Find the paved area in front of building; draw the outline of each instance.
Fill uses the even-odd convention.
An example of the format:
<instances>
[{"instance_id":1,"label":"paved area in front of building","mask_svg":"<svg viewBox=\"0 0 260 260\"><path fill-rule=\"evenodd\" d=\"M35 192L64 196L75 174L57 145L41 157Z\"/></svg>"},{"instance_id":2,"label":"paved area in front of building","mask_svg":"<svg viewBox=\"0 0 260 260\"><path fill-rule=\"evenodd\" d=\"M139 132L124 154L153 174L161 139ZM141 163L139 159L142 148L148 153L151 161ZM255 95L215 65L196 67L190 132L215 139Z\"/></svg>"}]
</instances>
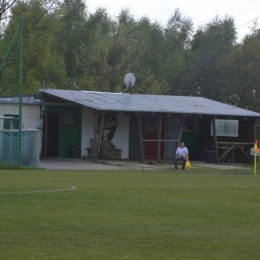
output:
<instances>
[{"instance_id":1,"label":"paved area in front of building","mask_svg":"<svg viewBox=\"0 0 260 260\"><path fill-rule=\"evenodd\" d=\"M129 170L133 169L142 170L162 170L174 168L173 161L164 161L160 164L158 164L154 161L148 161L144 163L139 163L138 161L126 160L104 160L100 159L96 164L92 160L82 159L60 158L45 158L40 161L40 168L44 168L48 170ZM229 163L221 164L207 163L203 161L191 161L191 165L194 167L215 168L224 169L239 169L246 167L242 164L233 164Z\"/></svg>"}]
</instances>

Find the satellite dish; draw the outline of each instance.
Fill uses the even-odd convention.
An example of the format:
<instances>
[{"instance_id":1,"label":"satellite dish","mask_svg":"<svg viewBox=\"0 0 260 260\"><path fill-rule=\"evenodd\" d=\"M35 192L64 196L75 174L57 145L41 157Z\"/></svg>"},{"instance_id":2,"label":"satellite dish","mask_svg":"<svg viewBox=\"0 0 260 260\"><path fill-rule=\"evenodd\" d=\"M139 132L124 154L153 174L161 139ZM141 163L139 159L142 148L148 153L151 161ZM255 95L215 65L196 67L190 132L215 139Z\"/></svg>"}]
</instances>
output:
<instances>
[{"instance_id":1,"label":"satellite dish","mask_svg":"<svg viewBox=\"0 0 260 260\"><path fill-rule=\"evenodd\" d=\"M135 83L136 78L135 77L134 73L129 72L129 73L126 74L124 78L124 82L127 88L128 87L132 87Z\"/></svg>"},{"instance_id":2,"label":"satellite dish","mask_svg":"<svg viewBox=\"0 0 260 260\"><path fill-rule=\"evenodd\" d=\"M124 78L124 83L126 87L126 88L123 92L123 93L127 91L128 88L134 86L136 78L134 74L134 73L129 72L129 73L126 74Z\"/></svg>"}]
</instances>

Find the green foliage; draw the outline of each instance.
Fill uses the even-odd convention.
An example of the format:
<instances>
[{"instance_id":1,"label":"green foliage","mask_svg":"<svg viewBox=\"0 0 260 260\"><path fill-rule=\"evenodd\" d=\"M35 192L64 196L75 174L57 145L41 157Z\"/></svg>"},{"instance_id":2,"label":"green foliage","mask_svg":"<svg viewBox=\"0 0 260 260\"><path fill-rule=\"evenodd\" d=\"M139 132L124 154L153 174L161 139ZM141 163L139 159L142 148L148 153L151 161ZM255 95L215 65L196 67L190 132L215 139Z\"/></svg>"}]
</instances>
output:
<instances>
[{"instance_id":1,"label":"green foliage","mask_svg":"<svg viewBox=\"0 0 260 260\"><path fill-rule=\"evenodd\" d=\"M62 86L65 74L64 71L64 65L63 58L57 54L53 48L56 33L61 29L62 25L58 18L58 12L52 10L48 4L48 1L32 0L28 2L19 2L12 8L12 17L11 22L16 20L18 16L23 16L23 33L24 37L23 62L23 94L37 92L38 88L44 86L46 76L52 79L52 84ZM45 75L48 71L49 75Z\"/></svg>"},{"instance_id":2,"label":"green foliage","mask_svg":"<svg viewBox=\"0 0 260 260\"><path fill-rule=\"evenodd\" d=\"M0 95L4 96L7 95L18 95L19 91L19 78L20 48L21 44L20 37L21 33L20 26L20 21L16 20L15 22L9 24L8 28L2 28L2 36L0 39L0 58L1 62L0 64L1 68L0 73Z\"/></svg>"},{"instance_id":3,"label":"green foliage","mask_svg":"<svg viewBox=\"0 0 260 260\"><path fill-rule=\"evenodd\" d=\"M129 28L122 22L120 16L118 21L110 21L108 18L106 13L102 13L102 17L100 9L96 14L96 16L91 16L91 24L95 23L95 32L92 34L93 44L89 44L85 42L80 45L76 53L76 66L81 69L84 79L84 86L78 86L82 89L95 90L113 92L122 92L123 83L123 78L129 69L137 70L140 66L140 57L143 52L143 44L141 40L135 40L134 34L129 34Z\"/></svg>"},{"instance_id":4,"label":"green foliage","mask_svg":"<svg viewBox=\"0 0 260 260\"><path fill-rule=\"evenodd\" d=\"M56 44L57 52L63 55L65 62L67 77L70 79L74 78L80 72L75 69L75 50L82 41L86 41L90 38L87 30L86 29L86 8L85 3L81 0L65 0L61 6L62 12L60 20L62 21L63 27L59 31L57 35L57 40Z\"/></svg>"},{"instance_id":5,"label":"green foliage","mask_svg":"<svg viewBox=\"0 0 260 260\"><path fill-rule=\"evenodd\" d=\"M141 94L167 94L167 82L161 81L159 81L153 73L151 73L149 68L147 68L143 70L142 69L138 70L138 71L135 76L136 76L137 79L136 84L132 89L131 91L132 93Z\"/></svg>"},{"instance_id":6,"label":"green foliage","mask_svg":"<svg viewBox=\"0 0 260 260\"><path fill-rule=\"evenodd\" d=\"M227 86L225 89L226 102L237 106L256 111L260 111L260 83L259 79L260 71L260 33L259 35L255 35L251 38L249 37L245 39L242 45L235 48L226 55L223 59L220 65L220 69L222 70L222 77L223 83Z\"/></svg>"},{"instance_id":7,"label":"green foliage","mask_svg":"<svg viewBox=\"0 0 260 260\"><path fill-rule=\"evenodd\" d=\"M233 18L228 16L221 18L217 16L209 22L194 31L192 20L184 16L179 9L174 9L165 26L153 21L147 16L137 19L131 14L129 9L123 8L116 17L111 17L106 8L98 8L92 13L88 12L86 3L82 0L30 0L28 1L17 1L11 8L12 15L10 20L1 21L1 29L0 48L7 49L11 40L6 35L14 32L14 27L18 22L19 16L23 16L24 24L24 60L23 64L24 94L35 93L41 87L64 89L77 89L98 91L121 92L125 89L123 82L124 77L127 72L133 72L136 77L136 86L130 90L133 93L162 94L200 96L227 103L260 112L259 101L259 31L255 22L251 34L247 35L241 44L236 43L237 35ZM8 95L17 93L17 82L18 57L16 48L11 59L1 73L0 95ZM1 49L0 58L4 55ZM13 82L8 81L12 77Z\"/></svg>"},{"instance_id":8,"label":"green foliage","mask_svg":"<svg viewBox=\"0 0 260 260\"><path fill-rule=\"evenodd\" d=\"M165 49L165 39L162 26L157 23L152 23L149 18L145 17L136 22L135 29L138 38L142 39L144 46L145 46L144 53L141 58L143 64L149 67L158 80L160 79L163 80L163 75L162 68L164 67Z\"/></svg>"},{"instance_id":9,"label":"green foliage","mask_svg":"<svg viewBox=\"0 0 260 260\"><path fill-rule=\"evenodd\" d=\"M190 95L201 96L220 101L224 101L225 97L225 93L220 90L225 88L221 83L221 68L219 65L221 60L226 52L228 52L235 42L236 36L234 21L232 18L226 17L223 20L217 17L203 27L198 29L191 42L191 50L190 48L191 55L188 56L192 58L188 63L189 66L185 68L185 71L176 83L179 85L181 84L185 94L187 94L187 88Z\"/></svg>"}]
</instances>

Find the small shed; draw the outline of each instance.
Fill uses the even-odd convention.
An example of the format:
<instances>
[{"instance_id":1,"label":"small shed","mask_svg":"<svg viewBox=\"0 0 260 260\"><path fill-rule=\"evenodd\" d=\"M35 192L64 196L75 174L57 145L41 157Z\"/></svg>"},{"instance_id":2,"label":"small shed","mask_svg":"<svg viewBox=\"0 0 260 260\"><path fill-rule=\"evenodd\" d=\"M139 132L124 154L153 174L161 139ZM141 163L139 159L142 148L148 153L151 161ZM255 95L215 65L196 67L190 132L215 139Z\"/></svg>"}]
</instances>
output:
<instances>
[{"instance_id":1,"label":"small shed","mask_svg":"<svg viewBox=\"0 0 260 260\"><path fill-rule=\"evenodd\" d=\"M43 121L41 113L42 104L40 99L35 99L33 95L22 96L22 113L21 152L22 156L21 165L26 166L39 166L39 157L41 152L42 130ZM0 163L4 164L8 163L14 165L18 163L18 143L19 121L21 115L19 113L19 97L15 96L6 96L4 97L0 97Z\"/></svg>"},{"instance_id":2,"label":"small shed","mask_svg":"<svg viewBox=\"0 0 260 260\"><path fill-rule=\"evenodd\" d=\"M149 159L159 160L172 159L180 140L184 141L189 150L191 159L205 159L206 154L214 153L214 159L217 163L221 161L244 162L251 160L248 150L253 147L256 136L256 120L260 118L260 113L240 108L201 97L183 96L155 95L85 91L80 91L49 89L40 89L41 98L45 105L45 115L44 130L48 135L44 134L45 138L44 144L48 150L48 142L46 138L52 130L57 132L54 139L57 148L54 152L55 156L68 156L69 148L73 146L80 150L79 156L90 156L87 152L91 152L91 156L95 162L100 156L100 144L104 141L111 141L118 149L122 150L122 159L129 159L138 158L142 161ZM56 127L49 127L53 122ZM45 148L45 155L49 154ZM49 118L55 116L50 120Z\"/></svg>"}]
</instances>

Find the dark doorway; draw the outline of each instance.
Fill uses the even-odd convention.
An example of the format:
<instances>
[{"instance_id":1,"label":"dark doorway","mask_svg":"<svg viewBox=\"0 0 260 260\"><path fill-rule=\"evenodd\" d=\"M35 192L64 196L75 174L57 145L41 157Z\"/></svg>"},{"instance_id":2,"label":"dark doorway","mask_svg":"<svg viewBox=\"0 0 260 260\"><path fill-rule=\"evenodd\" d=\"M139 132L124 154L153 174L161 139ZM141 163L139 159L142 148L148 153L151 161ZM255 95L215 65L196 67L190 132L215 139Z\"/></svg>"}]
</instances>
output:
<instances>
[{"instance_id":1,"label":"dark doorway","mask_svg":"<svg viewBox=\"0 0 260 260\"><path fill-rule=\"evenodd\" d=\"M45 116L45 140L45 156L58 156L59 154L59 115L55 113L47 113Z\"/></svg>"},{"instance_id":2,"label":"dark doorway","mask_svg":"<svg viewBox=\"0 0 260 260\"><path fill-rule=\"evenodd\" d=\"M136 116L131 116L130 119L130 154L129 158L132 159L140 159L141 156L139 139L138 128L138 117ZM144 136L145 130L145 118L141 118L141 122L142 136ZM143 143L143 144L145 148L145 143Z\"/></svg>"},{"instance_id":3,"label":"dark doorway","mask_svg":"<svg viewBox=\"0 0 260 260\"><path fill-rule=\"evenodd\" d=\"M178 143L179 135L180 128L181 118L171 118L169 117L167 121L166 132L167 140L177 140L175 141L168 141L166 144L166 159L173 159L175 152L177 148Z\"/></svg>"}]
</instances>

